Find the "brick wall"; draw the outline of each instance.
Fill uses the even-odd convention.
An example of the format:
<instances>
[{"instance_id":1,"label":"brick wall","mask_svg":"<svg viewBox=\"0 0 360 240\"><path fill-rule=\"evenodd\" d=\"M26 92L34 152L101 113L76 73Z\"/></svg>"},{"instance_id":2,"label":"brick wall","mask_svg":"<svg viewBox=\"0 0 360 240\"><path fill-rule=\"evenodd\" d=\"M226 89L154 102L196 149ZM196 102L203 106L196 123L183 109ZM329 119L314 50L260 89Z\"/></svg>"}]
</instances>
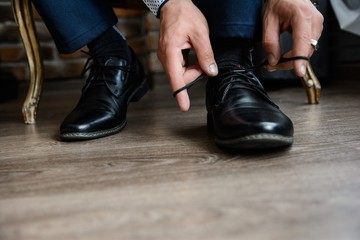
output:
<instances>
[{"instance_id":1,"label":"brick wall","mask_svg":"<svg viewBox=\"0 0 360 240\"><path fill-rule=\"evenodd\" d=\"M154 73L163 72L161 65L157 59L156 54L158 31L158 20L149 12L119 9L114 9L119 19L118 26L127 38L130 45L143 62L148 71ZM29 74L26 56L17 27L13 17L10 0L0 0L0 79L9 78L14 78L19 82L28 80ZM40 43L44 65L44 75L45 79L73 78L79 77L87 57L79 51L69 55L60 55L57 51L49 33L40 17L35 11L34 13L35 23Z\"/></svg>"}]
</instances>

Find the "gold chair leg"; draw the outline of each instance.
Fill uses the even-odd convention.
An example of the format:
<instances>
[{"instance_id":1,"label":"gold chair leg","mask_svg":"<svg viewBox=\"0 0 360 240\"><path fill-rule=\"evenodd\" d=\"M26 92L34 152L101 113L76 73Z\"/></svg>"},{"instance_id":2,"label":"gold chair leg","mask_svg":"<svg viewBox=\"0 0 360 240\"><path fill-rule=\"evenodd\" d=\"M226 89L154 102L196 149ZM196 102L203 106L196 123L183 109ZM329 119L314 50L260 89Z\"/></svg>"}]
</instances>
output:
<instances>
[{"instance_id":1,"label":"gold chair leg","mask_svg":"<svg viewBox=\"0 0 360 240\"><path fill-rule=\"evenodd\" d=\"M305 76L301 78L303 84L307 94L308 102L310 104L318 104L320 100L321 89L321 85L312 68L311 64L309 63L307 66L306 72Z\"/></svg>"},{"instance_id":2,"label":"gold chair leg","mask_svg":"<svg viewBox=\"0 0 360 240\"><path fill-rule=\"evenodd\" d=\"M40 49L35 30L32 14L31 4L29 0L12 0L12 7L15 19L18 25L21 37L23 42L27 57L29 66L30 76L30 81L27 96L24 102L22 110L25 123L28 124L34 124L36 120L36 116L38 104L40 99L43 77L43 71L42 60L40 54Z\"/></svg>"}]
</instances>

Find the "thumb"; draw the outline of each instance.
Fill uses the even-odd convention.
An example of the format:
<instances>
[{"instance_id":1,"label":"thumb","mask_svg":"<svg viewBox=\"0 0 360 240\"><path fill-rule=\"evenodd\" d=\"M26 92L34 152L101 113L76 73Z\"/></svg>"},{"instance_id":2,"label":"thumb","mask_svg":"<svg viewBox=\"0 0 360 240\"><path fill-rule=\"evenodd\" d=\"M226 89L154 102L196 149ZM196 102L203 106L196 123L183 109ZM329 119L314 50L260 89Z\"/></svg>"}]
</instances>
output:
<instances>
[{"instance_id":1,"label":"thumb","mask_svg":"<svg viewBox=\"0 0 360 240\"><path fill-rule=\"evenodd\" d=\"M270 66L275 66L278 62L280 58L281 53L280 40L280 32L279 21L277 18L269 16L265 16L263 22L263 26L262 41L263 47L268 59Z\"/></svg>"},{"instance_id":2,"label":"thumb","mask_svg":"<svg viewBox=\"0 0 360 240\"><path fill-rule=\"evenodd\" d=\"M199 65L206 75L211 76L216 76L218 73L218 68L214 58L213 50L212 50L209 37L207 35L203 35L202 39L201 39L197 41L193 41L192 43L197 56Z\"/></svg>"}]
</instances>

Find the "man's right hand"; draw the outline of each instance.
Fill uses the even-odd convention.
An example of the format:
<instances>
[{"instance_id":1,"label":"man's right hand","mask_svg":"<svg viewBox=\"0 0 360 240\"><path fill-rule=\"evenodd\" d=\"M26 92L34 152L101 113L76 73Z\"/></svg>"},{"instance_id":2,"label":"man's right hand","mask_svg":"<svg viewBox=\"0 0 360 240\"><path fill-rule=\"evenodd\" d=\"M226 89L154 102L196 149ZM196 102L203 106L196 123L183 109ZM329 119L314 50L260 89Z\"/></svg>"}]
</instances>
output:
<instances>
[{"instance_id":1,"label":"man's right hand","mask_svg":"<svg viewBox=\"0 0 360 240\"><path fill-rule=\"evenodd\" d=\"M209 30L207 22L201 11L193 4L191 0L170 0L161 8L160 17L160 34L158 50L158 57L164 68L168 76L172 90L175 91L196 79L202 73L212 76L216 76L218 72L210 42L209 35ZM186 90L185 90L176 95L177 102L182 111L187 111L190 106L190 100ZM183 56L183 50L194 48L199 63L188 67Z\"/></svg>"}]
</instances>

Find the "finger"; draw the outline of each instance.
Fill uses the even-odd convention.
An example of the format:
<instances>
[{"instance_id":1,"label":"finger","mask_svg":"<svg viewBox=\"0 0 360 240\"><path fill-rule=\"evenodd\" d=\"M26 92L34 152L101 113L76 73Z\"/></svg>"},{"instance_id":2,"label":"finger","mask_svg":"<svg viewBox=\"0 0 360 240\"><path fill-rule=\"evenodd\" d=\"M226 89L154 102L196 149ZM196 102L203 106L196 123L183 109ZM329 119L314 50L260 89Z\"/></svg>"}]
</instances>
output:
<instances>
[{"instance_id":1,"label":"finger","mask_svg":"<svg viewBox=\"0 0 360 240\"><path fill-rule=\"evenodd\" d=\"M265 14L263 20L263 34L262 41L263 47L270 65L275 66L279 60L280 58L281 53L280 40L280 27L279 20L273 16L271 16L267 14Z\"/></svg>"},{"instance_id":2,"label":"finger","mask_svg":"<svg viewBox=\"0 0 360 240\"><path fill-rule=\"evenodd\" d=\"M183 67L182 62L183 64L183 51L180 50L178 51L175 50L168 53L165 63L165 67L167 71L169 78L171 88L173 92L183 87L189 83L193 81L203 73L202 69L197 65L187 67ZM181 110L182 111L188 111L190 104L190 100L188 94L185 89L176 95L176 99Z\"/></svg>"},{"instance_id":3,"label":"finger","mask_svg":"<svg viewBox=\"0 0 360 240\"><path fill-rule=\"evenodd\" d=\"M313 49L310 43L310 39L312 38L312 21L311 17L301 17L293 18L292 26L293 32L292 31L293 47L292 52L294 56L307 56L307 57L311 56ZM301 77L305 75L307 62L300 60L294 62L294 69L297 76Z\"/></svg>"},{"instance_id":4,"label":"finger","mask_svg":"<svg viewBox=\"0 0 360 240\"><path fill-rule=\"evenodd\" d=\"M171 51L167 57L167 62L165 63L170 83L171 88L173 92L177 89L181 88L182 87L186 84L184 79L183 78L183 69L182 65L183 61L183 56L181 52L182 51ZM190 107L190 100L187 91L183 91L176 96L176 100L179 106L181 111L186 112Z\"/></svg>"},{"instance_id":5,"label":"finger","mask_svg":"<svg viewBox=\"0 0 360 240\"><path fill-rule=\"evenodd\" d=\"M207 32L203 32L205 33L199 33L193 36L191 40L194 49L198 60L198 62L202 70L209 76L216 76L218 73L218 69L215 61L213 52L210 41L209 36Z\"/></svg>"},{"instance_id":6,"label":"finger","mask_svg":"<svg viewBox=\"0 0 360 240\"><path fill-rule=\"evenodd\" d=\"M314 7L314 14L312 20L312 33L311 38L317 41L319 41L320 38L323 30L323 24L324 18L322 14ZM313 46L310 53L310 56L314 53L315 49Z\"/></svg>"},{"instance_id":7,"label":"finger","mask_svg":"<svg viewBox=\"0 0 360 240\"><path fill-rule=\"evenodd\" d=\"M294 63L295 61L284 61L286 62L278 63L274 66L268 65L267 64L266 68L268 71L283 70L290 70L294 68ZM292 51L289 51L287 52L280 57L282 58L291 58L294 54L293 55ZM296 60L296 61L300 61L301 60Z\"/></svg>"},{"instance_id":8,"label":"finger","mask_svg":"<svg viewBox=\"0 0 360 240\"><path fill-rule=\"evenodd\" d=\"M181 87L181 88L188 84L192 82L196 79L203 73L202 69L198 66L192 66L188 68L187 68L183 75L183 80L184 78L185 85ZM187 100L183 97L178 97L177 95L181 93L182 91L176 95L177 103L178 101L181 110L184 111L184 112L189 110L190 106L190 100L188 104L183 100ZM190 99L186 89L182 90L185 91L186 95L186 98ZM174 92L180 88L177 89L172 91Z\"/></svg>"},{"instance_id":9,"label":"finger","mask_svg":"<svg viewBox=\"0 0 360 240\"><path fill-rule=\"evenodd\" d=\"M266 66L267 71L271 72L281 70L290 70L294 68L293 62L288 62L284 63L281 63L274 66L269 66L271 65Z\"/></svg>"},{"instance_id":10,"label":"finger","mask_svg":"<svg viewBox=\"0 0 360 240\"><path fill-rule=\"evenodd\" d=\"M185 86L193 82L203 73L202 69L197 65L187 67L183 75L184 82L185 84L181 87L175 90L173 90L173 94L176 91L180 90L178 89L183 89L175 95L176 98L179 103L183 103L182 98L181 96L179 99L177 95L184 91L189 99L187 89L184 89ZM182 111L188 111L188 110L190 106L190 101L188 105L188 106L184 108L181 108ZM179 104L179 106L182 106L182 104Z\"/></svg>"},{"instance_id":11,"label":"finger","mask_svg":"<svg viewBox=\"0 0 360 240\"><path fill-rule=\"evenodd\" d=\"M158 53L158 57L164 68L167 74L170 86L173 91L185 85L184 79L182 77L183 69L183 65L184 61L181 49L171 48L160 48L159 46ZM190 106L190 102L189 97L186 91L183 91L177 95L176 99L181 111L187 111ZM169 51L163 50L165 49L170 49Z\"/></svg>"},{"instance_id":12,"label":"finger","mask_svg":"<svg viewBox=\"0 0 360 240\"><path fill-rule=\"evenodd\" d=\"M324 17L320 11L314 6L313 7L312 25L313 37L317 38L315 39L320 39L323 30L324 18Z\"/></svg>"}]
</instances>

